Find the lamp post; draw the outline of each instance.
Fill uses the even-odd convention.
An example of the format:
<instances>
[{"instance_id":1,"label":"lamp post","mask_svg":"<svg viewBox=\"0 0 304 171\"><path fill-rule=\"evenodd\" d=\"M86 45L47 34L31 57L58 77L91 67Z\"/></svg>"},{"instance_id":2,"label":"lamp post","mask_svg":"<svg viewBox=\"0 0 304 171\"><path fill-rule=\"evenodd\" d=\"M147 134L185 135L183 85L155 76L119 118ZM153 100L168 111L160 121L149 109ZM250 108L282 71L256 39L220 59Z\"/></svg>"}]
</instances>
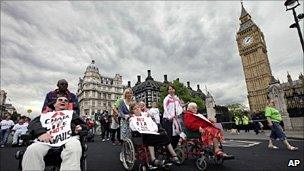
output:
<instances>
[{"instance_id":1,"label":"lamp post","mask_svg":"<svg viewBox=\"0 0 304 171\"><path fill-rule=\"evenodd\" d=\"M295 22L291 26L290 24L290 28L295 28L296 26L299 35L302 48L303 54L304 52L304 43L303 38L300 27L299 23L299 19L303 19L304 18L304 14L303 13L298 15L298 17L295 10L296 7L300 5L298 1L299 0L286 0L284 4L286 7L286 11L291 10L292 10Z\"/></svg>"}]
</instances>

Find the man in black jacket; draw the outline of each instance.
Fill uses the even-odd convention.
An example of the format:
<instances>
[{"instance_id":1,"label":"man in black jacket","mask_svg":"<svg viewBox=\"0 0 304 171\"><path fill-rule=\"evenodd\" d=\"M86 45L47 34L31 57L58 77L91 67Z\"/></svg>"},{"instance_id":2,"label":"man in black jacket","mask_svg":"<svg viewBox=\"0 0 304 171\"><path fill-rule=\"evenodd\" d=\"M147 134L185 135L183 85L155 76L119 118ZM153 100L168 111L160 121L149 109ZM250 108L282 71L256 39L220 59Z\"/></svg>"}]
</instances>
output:
<instances>
[{"instance_id":1,"label":"man in black jacket","mask_svg":"<svg viewBox=\"0 0 304 171\"><path fill-rule=\"evenodd\" d=\"M75 94L70 92L68 89L68 82L64 79L60 79L57 83L57 85L58 89L51 91L47 94L42 108L42 112L48 112L54 110L54 105L56 101L56 100L59 96L63 96L67 98L69 101L69 107L70 109L75 111L79 116L80 113L78 100Z\"/></svg>"},{"instance_id":2,"label":"man in black jacket","mask_svg":"<svg viewBox=\"0 0 304 171\"><path fill-rule=\"evenodd\" d=\"M51 145L58 138L51 135L53 130L47 128L42 126L41 120L41 116L38 116L29 124L28 129L28 133L32 135L33 138L37 138L38 141L30 145L25 152L22 162L22 166L23 170L44 170L45 164L43 159L46 154L51 147ZM62 151L61 154L62 161L60 170L80 170L80 162L82 151L81 144L79 140L79 134L87 129L84 121L74 112L71 119L71 129L68 135L65 136L67 141L64 145L65 146ZM55 111L62 111L60 112L50 112L42 115L50 114L54 117L57 113L60 114L64 114L68 108L68 99L62 96L57 98L54 105Z\"/></svg>"}]
</instances>

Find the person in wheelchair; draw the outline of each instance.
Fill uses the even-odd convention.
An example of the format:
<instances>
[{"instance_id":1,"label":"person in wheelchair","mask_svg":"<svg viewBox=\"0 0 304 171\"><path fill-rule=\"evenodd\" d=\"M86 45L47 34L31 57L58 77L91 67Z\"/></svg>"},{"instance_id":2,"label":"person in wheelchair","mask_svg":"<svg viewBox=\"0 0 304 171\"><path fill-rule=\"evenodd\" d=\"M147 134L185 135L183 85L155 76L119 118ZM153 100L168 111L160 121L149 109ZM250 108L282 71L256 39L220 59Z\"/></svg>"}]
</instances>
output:
<instances>
[{"instance_id":1,"label":"person in wheelchair","mask_svg":"<svg viewBox=\"0 0 304 171\"><path fill-rule=\"evenodd\" d=\"M209 146L213 145L213 149L216 156L224 158L230 158L234 157L225 153L224 153L220 147L220 144L223 140L223 135L220 129L215 126L214 121L211 121L202 115L197 112L197 104L192 102L188 104L187 110L184 115L184 124L186 128L190 131L195 132L200 132L202 141L204 146Z\"/></svg>"},{"instance_id":2,"label":"person in wheelchair","mask_svg":"<svg viewBox=\"0 0 304 171\"><path fill-rule=\"evenodd\" d=\"M157 124L153 121L151 117L149 117L142 115L140 104L136 103L130 105L130 110L133 115L132 116L129 121L129 125L132 132L139 132L143 137L143 143L148 146L149 152L151 159L151 164L154 166L160 166L164 164L164 161L160 161L156 159L154 147L157 146L166 146L168 150L171 155L172 156L171 161L176 164L180 164L180 162L173 148L167 135L164 130L158 130L158 128Z\"/></svg>"},{"instance_id":3,"label":"person in wheelchair","mask_svg":"<svg viewBox=\"0 0 304 171\"><path fill-rule=\"evenodd\" d=\"M22 163L22 170L44 170L45 166L44 157L47 153L50 148L54 147L58 147L63 146L63 149L60 156L61 156L62 162L59 170L80 170L80 162L82 154L82 147L78 136L87 133L87 128L84 121L80 119L77 113L72 110L68 110L68 99L62 96L57 98L54 105L55 111L46 113L43 113L32 121L30 123L28 127L28 133L36 140L29 146L28 146L23 156Z\"/></svg>"}]
</instances>

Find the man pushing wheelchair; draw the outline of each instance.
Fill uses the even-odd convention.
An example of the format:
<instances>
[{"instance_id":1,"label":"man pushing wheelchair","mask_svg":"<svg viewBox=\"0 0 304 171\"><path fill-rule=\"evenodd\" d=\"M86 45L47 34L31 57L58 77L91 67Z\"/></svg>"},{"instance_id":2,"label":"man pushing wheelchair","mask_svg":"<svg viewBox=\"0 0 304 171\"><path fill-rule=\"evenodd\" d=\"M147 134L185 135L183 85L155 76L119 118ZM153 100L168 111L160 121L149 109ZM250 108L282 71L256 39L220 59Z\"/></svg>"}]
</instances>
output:
<instances>
[{"instance_id":1,"label":"man pushing wheelchair","mask_svg":"<svg viewBox=\"0 0 304 171\"><path fill-rule=\"evenodd\" d=\"M45 166L44 157L52 147L63 147L62 151L60 155L62 162L60 166L60 170L81 170L80 163L82 155L82 147L81 143L79 139L83 134L87 133L87 127L84 122L75 111L69 109L69 102L67 98L63 96L58 96L55 103L50 109L54 107L54 111L43 113L37 117L29 124L28 128L28 132L33 139L35 139L33 143L27 148L23 156L22 163L22 170L44 170Z\"/></svg>"}]
</instances>

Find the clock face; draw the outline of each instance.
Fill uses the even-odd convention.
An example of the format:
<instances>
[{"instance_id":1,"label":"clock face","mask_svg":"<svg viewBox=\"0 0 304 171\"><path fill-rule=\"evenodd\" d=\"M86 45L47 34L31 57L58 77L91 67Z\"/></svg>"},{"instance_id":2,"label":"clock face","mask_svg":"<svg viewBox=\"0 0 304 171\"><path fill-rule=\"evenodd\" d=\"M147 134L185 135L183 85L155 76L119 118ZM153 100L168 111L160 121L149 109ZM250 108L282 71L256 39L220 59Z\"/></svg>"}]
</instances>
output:
<instances>
[{"instance_id":1,"label":"clock face","mask_svg":"<svg viewBox=\"0 0 304 171\"><path fill-rule=\"evenodd\" d=\"M243 45L249 45L253 42L253 38L250 36L248 36L244 38L243 41Z\"/></svg>"}]
</instances>

